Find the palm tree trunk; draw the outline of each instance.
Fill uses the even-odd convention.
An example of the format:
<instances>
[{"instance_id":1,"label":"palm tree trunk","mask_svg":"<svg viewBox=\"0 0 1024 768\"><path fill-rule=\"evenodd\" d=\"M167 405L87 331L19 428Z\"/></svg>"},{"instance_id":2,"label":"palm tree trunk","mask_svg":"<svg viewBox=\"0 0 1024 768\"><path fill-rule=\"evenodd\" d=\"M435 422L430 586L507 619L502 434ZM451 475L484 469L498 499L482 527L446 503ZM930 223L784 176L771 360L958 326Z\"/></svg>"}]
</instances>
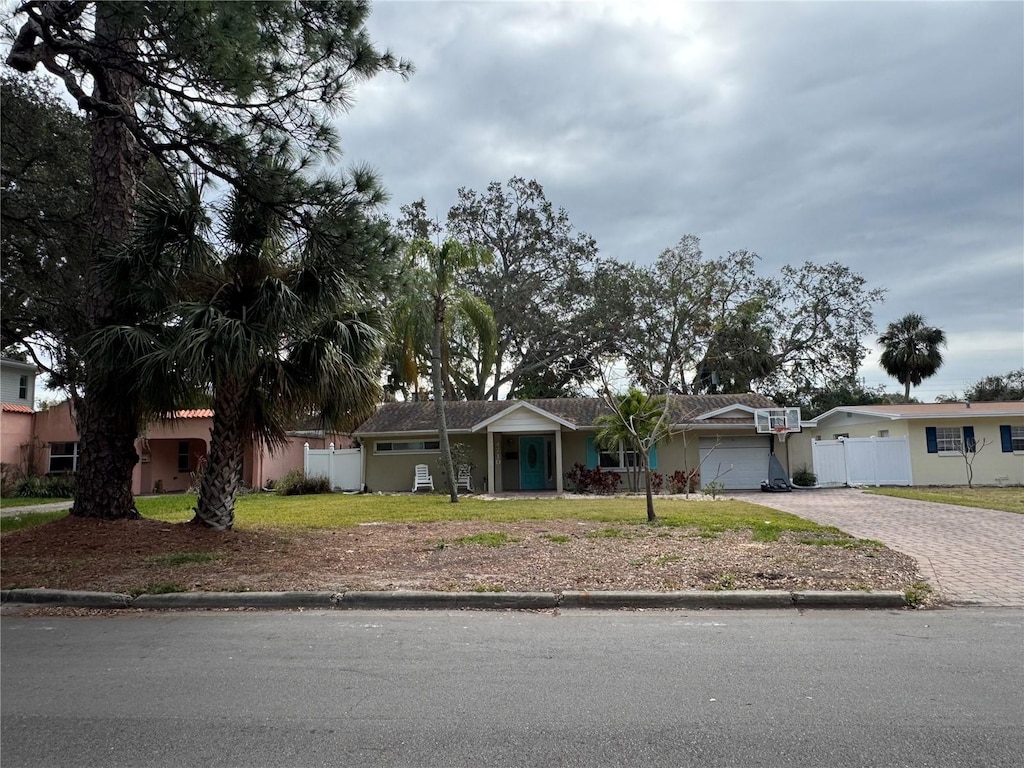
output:
<instances>
[{"instance_id":1,"label":"palm tree trunk","mask_svg":"<svg viewBox=\"0 0 1024 768\"><path fill-rule=\"evenodd\" d=\"M910 397L911 385L909 376L905 382L905 401L909 401Z\"/></svg>"},{"instance_id":2,"label":"palm tree trunk","mask_svg":"<svg viewBox=\"0 0 1024 768\"><path fill-rule=\"evenodd\" d=\"M436 297L435 304L433 336L431 347L431 373L442 463L447 477L451 503L459 502L457 483L452 460L444 406L444 394L441 355L442 337L445 309L444 299Z\"/></svg>"},{"instance_id":3,"label":"palm tree trunk","mask_svg":"<svg viewBox=\"0 0 1024 768\"><path fill-rule=\"evenodd\" d=\"M244 452L244 436L241 425L240 413L244 397L242 383L229 381L218 385L215 392L213 426L211 431L210 450L206 469L201 481L193 522L221 531L229 530L233 527L235 499L241 478Z\"/></svg>"}]
</instances>

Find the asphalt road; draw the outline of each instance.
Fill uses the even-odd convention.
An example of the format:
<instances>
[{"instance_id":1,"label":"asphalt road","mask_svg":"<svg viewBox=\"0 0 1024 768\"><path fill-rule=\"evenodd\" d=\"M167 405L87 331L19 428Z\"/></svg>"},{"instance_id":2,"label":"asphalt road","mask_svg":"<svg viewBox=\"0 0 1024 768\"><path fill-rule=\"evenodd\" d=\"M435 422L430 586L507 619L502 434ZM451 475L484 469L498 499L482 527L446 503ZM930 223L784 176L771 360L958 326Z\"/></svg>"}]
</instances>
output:
<instances>
[{"instance_id":1,"label":"asphalt road","mask_svg":"<svg viewBox=\"0 0 1024 768\"><path fill-rule=\"evenodd\" d=\"M135 614L100 618L4 617L0 622L0 752L4 766L132 766L685 766L1022 766L1024 757L1024 611L973 608L924 612L772 611L494 613L476 612L220 612Z\"/></svg>"}]
</instances>

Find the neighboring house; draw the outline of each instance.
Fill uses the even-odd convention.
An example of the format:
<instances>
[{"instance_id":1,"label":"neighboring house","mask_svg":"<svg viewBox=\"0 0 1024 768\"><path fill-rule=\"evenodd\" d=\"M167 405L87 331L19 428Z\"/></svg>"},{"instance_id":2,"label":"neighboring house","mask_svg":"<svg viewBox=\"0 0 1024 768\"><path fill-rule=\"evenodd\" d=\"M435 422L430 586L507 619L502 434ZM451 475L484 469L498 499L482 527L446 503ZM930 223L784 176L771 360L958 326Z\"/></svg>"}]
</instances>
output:
<instances>
[{"instance_id":1,"label":"neighboring house","mask_svg":"<svg viewBox=\"0 0 1024 768\"><path fill-rule=\"evenodd\" d=\"M132 489L134 494L185 491L193 484L207 457L213 418L212 409L177 411L172 419L154 421L146 426L134 445L140 458L133 471ZM11 456L23 472L29 474L57 474L77 471L79 457L79 439L71 401L66 401L39 412L23 414L28 419L16 435L8 426L12 414L5 403L3 417L3 454ZM332 442L339 446L348 444L347 436L308 430L290 434L288 444L272 453L255 444L247 446L243 461L243 482L252 487L264 487L269 481L278 479L288 471L303 468L303 447L306 442L313 448L321 448Z\"/></svg>"},{"instance_id":2,"label":"neighboring house","mask_svg":"<svg viewBox=\"0 0 1024 768\"><path fill-rule=\"evenodd\" d=\"M964 452L973 464L973 483L977 485L1024 485L1024 401L1008 402L948 403L856 406L838 407L802 424L803 430L798 439L791 439L790 457L794 468L805 464L818 473L830 471L824 466L825 453L819 451L819 467L814 467L815 441L820 449L830 443L841 442L847 451L856 447L871 462L875 449L896 450L877 457L880 473L890 473L881 484L920 485L967 485Z\"/></svg>"},{"instance_id":3,"label":"neighboring house","mask_svg":"<svg viewBox=\"0 0 1024 768\"><path fill-rule=\"evenodd\" d=\"M470 451L474 487L489 492L545 490L564 491L566 474L576 463L626 474L635 458L621 447L606 452L594 446L597 416L609 410L598 398L561 398L517 401L446 401L445 410L451 443L464 443ZM769 398L754 394L732 395L669 396L674 436L660 443L651 454L651 468L665 475L700 467L702 485L717 478L728 489L756 489L767 476L772 437L755 432L754 411L777 407ZM353 433L363 446L363 482L369 491L411 491L415 465L426 464L436 473L440 445L433 402L386 403Z\"/></svg>"},{"instance_id":4,"label":"neighboring house","mask_svg":"<svg viewBox=\"0 0 1024 768\"><path fill-rule=\"evenodd\" d=\"M0 358L0 463L17 467L23 472L32 464L33 457L31 452L34 409L36 367L30 364L6 358Z\"/></svg>"}]
</instances>

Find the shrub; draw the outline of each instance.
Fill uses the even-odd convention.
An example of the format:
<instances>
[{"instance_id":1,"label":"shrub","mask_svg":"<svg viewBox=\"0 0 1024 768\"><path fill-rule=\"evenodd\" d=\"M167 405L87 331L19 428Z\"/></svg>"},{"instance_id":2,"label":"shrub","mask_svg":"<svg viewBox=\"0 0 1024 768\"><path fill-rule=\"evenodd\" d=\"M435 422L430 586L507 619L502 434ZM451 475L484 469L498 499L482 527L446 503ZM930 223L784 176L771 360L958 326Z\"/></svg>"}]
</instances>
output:
<instances>
[{"instance_id":1,"label":"shrub","mask_svg":"<svg viewBox=\"0 0 1024 768\"><path fill-rule=\"evenodd\" d=\"M653 471L650 474L651 485L653 494L659 494L663 492L665 484L665 479L663 474Z\"/></svg>"},{"instance_id":2,"label":"shrub","mask_svg":"<svg viewBox=\"0 0 1024 768\"><path fill-rule=\"evenodd\" d=\"M811 487L817 485L817 476L805 465L801 465L794 473L792 477L792 481L794 485L804 487Z\"/></svg>"},{"instance_id":3,"label":"shrub","mask_svg":"<svg viewBox=\"0 0 1024 768\"><path fill-rule=\"evenodd\" d=\"M590 469L576 462L566 474L566 479L570 487L577 493L595 493L603 495L610 495L616 492L621 482L621 477L619 473L603 471L600 467Z\"/></svg>"},{"instance_id":4,"label":"shrub","mask_svg":"<svg viewBox=\"0 0 1024 768\"><path fill-rule=\"evenodd\" d=\"M12 496L18 483L24 478L24 473L18 465L9 463L0 463L0 496Z\"/></svg>"},{"instance_id":5,"label":"shrub","mask_svg":"<svg viewBox=\"0 0 1024 768\"><path fill-rule=\"evenodd\" d=\"M15 484L11 496L26 498L69 498L74 496L74 476L70 474L59 474L61 475L29 476L23 478Z\"/></svg>"},{"instance_id":6,"label":"shrub","mask_svg":"<svg viewBox=\"0 0 1024 768\"><path fill-rule=\"evenodd\" d=\"M297 469L287 472L275 485L275 492L281 496L331 493L330 483L328 478L320 476L307 477L302 470Z\"/></svg>"},{"instance_id":7,"label":"shrub","mask_svg":"<svg viewBox=\"0 0 1024 768\"><path fill-rule=\"evenodd\" d=\"M681 470L676 470L669 478L668 485L670 493L676 494L693 493L697 491L700 487L700 476L699 469L693 469L688 472Z\"/></svg>"}]
</instances>

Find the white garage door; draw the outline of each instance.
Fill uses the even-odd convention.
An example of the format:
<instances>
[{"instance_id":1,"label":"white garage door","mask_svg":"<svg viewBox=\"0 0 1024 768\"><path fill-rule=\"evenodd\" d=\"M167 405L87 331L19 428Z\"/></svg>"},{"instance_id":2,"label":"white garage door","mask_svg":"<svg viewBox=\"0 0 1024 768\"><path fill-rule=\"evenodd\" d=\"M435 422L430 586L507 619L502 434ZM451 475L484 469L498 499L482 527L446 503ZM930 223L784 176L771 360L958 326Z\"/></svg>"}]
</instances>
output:
<instances>
[{"instance_id":1,"label":"white garage door","mask_svg":"<svg viewBox=\"0 0 1024 768\"><path fill-rule=\"evenodd\" d=\"M699 449L701 463L700 474L702 486L717 478L727 490L739 490L758 489L763 481L767 480L770 451L770 443L768 437L735 437L718 439L712 438L700 438Z\"/></svg>"}]
</instances>

